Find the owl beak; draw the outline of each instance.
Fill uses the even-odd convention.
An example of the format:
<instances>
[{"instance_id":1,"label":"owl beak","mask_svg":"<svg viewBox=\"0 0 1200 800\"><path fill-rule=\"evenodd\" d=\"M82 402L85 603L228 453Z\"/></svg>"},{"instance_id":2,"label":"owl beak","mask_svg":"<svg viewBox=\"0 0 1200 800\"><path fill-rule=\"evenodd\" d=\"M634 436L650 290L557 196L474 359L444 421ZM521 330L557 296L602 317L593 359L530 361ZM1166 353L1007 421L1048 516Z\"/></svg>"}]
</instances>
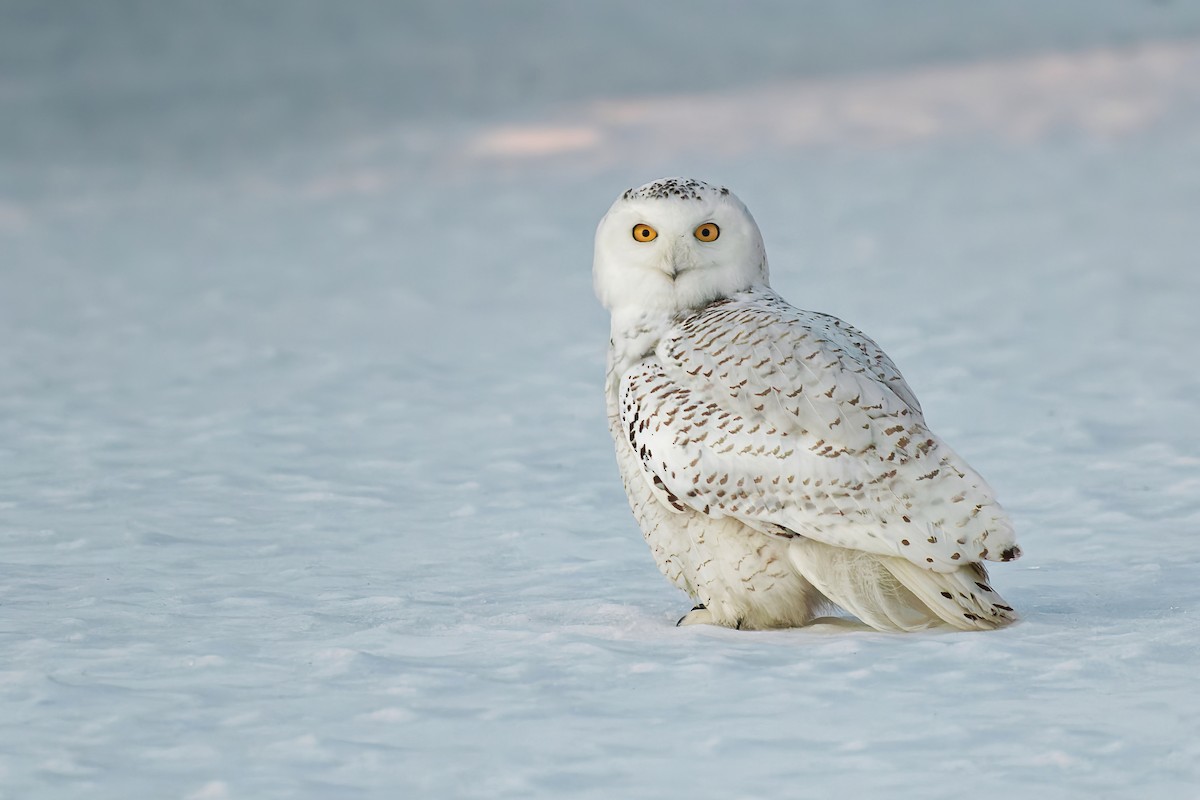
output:
<instances>
[{"instance_id":1,"label":"owl beak","mask_svg":"<svg viewBox=\"0 0 1200 800\"><path fill-rule=\"evenodd\" d=\"M682 239L673 243L667 255L664 267L664 271L673 281L683 272L688 268L686 249Z\"/></svg>"}]
</instances>

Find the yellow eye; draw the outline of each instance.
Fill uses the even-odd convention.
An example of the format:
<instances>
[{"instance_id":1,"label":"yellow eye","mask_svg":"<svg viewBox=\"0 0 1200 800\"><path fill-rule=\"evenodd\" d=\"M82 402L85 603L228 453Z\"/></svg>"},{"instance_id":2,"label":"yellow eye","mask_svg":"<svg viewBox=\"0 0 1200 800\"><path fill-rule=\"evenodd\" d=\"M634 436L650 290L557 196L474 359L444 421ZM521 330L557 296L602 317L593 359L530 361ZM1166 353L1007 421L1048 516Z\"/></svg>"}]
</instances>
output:
<instances>
[{"instance_id":1,"label":"yellow eye","mask_svg":"<svg viewBox=\"0 0 1200 800\"><path fill-rule=\"evenodd\" d=\"M694 234L695 238L703 242L711 242L716 240L720 234L720 229L716 224L711 222L702 224L695 229Z\"/></svg>"},{"instance_id":2,"label":"yellow eye","mask_svg":"<svg viewBox=\"0 0 1200 800\"><path fill-rule=\"evenodd\" d=\"M655 229L645 224L636 224L632 230L632 235L635 240L641 242L650 242L657 238L658 233Z\"/></svg>"}]
</instances>

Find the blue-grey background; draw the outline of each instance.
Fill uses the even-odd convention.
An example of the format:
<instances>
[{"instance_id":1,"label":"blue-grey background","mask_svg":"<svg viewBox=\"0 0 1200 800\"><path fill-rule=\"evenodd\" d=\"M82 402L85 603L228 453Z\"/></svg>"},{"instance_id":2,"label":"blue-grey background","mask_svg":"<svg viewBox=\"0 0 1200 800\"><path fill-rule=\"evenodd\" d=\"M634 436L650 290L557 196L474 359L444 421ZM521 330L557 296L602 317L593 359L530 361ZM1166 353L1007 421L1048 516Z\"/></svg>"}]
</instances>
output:
<instances>
[{"instance_id":1,"label":"blue-grey background","mask_svg":"<svg viewBox=\"0 0 1200 800\"><path fill-rule=\"evenodd\" d=\"M383 3L0 0L0 798L541 797L891 797L1196 798L1200 777L1200 702L1193 677L1200 641L1200 432L1197 428L1195 224L1200 206L1200 6L1189 2L869 0L834 2ZM747 202L764 230L776 285L794 304L838 314L875 337L899 363L934 426L994 484L1016 521L1027 556L994 570L994 582L1025 618L1002 633L895 636L820 629L758 633L672 627L689 602L659 576L628 512L607 441L601 391L607 320L589 290L593 225L621 190L672 173L725 183Z\"/></svg>"}]
</instances>

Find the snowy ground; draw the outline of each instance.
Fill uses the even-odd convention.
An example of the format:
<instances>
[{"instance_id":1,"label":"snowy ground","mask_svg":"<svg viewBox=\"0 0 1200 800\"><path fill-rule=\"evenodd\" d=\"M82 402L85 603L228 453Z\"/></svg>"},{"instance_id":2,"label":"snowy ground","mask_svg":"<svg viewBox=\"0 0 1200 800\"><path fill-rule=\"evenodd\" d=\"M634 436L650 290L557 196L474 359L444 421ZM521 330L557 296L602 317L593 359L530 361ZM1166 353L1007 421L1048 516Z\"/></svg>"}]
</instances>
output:
<instances>
[{"instance_id":1,"label":"snowy ground","mask_svg":"<svg viewBox=\"0 0 1200 800\"><path fill-rule=\"evenodd\" d=\"M1200 798L1200 466L1197 227L1200 210L1200 8L1184 3L1007 3L889 2L718 4L402 4L60 3L0 2L0 798L785 797ZM824 629L761 633L672 627L689 603L658 574L625 504L605 428L601 388L607 321L589 289L593 224L623 188L674 173L729 184L753 210L766 237L777 288L796 304L840 315L874 336L900 364L935 427L994 484L1017 522L1026 556L993 576L1025 622L1001 633L895 636Z\"/></svg>"}]
</instances>

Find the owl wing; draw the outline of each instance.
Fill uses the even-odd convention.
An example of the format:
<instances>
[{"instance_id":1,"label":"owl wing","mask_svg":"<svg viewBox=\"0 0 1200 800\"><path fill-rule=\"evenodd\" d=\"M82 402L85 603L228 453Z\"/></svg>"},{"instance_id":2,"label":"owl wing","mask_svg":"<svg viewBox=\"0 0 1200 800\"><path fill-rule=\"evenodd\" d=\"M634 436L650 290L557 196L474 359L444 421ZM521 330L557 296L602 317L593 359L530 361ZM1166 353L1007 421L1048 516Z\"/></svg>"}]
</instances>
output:
<instances>
[{"instance_id":1,"label":"owl wing","mask_svg":"<svg viewBox=\"0 0 1200 800\"><path fill-rule=\"evenodd\" d=\"M795 309L766 289L754 289L681 318L662 339L654 353L621 376L620 421L658 499L676 511L733 517L760 531L781 536L805 536L832 545L905 558L922 567L945 572L982 559L1008 560L1017 556L1011 525L984 480L926 427L918 402L896 367L870 338L834 317Z\"/></svg>"}]
</instances>

